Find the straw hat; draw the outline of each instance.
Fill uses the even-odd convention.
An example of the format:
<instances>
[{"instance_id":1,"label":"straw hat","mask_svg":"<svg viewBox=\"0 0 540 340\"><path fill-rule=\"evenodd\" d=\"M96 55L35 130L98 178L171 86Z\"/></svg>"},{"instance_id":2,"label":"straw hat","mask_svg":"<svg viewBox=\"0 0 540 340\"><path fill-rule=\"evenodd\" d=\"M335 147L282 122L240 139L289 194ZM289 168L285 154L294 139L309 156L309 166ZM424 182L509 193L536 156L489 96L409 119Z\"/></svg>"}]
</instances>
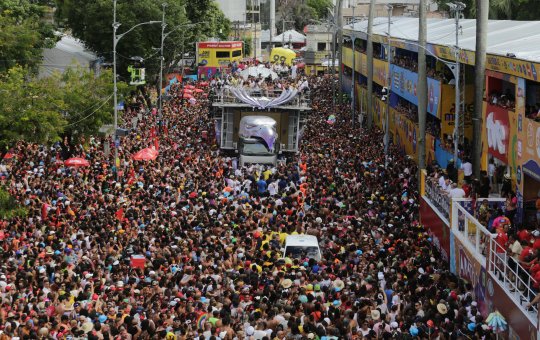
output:
<instances>
[{"instance_id":1,"label":"straw hat","mask_svg":"<svg viewBox=\"0 0 540 340\"><path fill-rule=\"evenodd\" d=\"M285 289L287 289L291 287L292 285L292 280L290 279L286 279L281 282L281 286Z\"/></svg>"},{"instance_id":2,"label":"straw hat","mask_svg":"<svg viewBox=\"0 0 540 340\"><path fill-rule=\"evenodd\" d=\"M437 305L437 309L439 313L444 315L448 313L448 309L446 305L442 303L440 303Z\"/></svg>"},{"instance_id":3,"label":"straw hat","mask_svg":"<svg viewBox=\"0 0 540 340\"><path fill-rule=\"evenodd\" d=\"M375 309L371 311L371 318L374 320L379 320L380 318L380 311L376 309Z\"/></svg>"}]
</instances>

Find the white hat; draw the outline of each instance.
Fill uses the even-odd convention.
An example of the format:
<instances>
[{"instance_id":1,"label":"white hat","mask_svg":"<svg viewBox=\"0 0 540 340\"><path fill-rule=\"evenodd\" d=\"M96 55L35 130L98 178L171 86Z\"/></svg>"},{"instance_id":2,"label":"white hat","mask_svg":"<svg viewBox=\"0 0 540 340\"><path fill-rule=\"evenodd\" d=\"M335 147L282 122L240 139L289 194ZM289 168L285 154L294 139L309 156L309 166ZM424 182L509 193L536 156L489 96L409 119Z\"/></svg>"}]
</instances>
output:
<instances>
[{"instance_id":1,"label":"white hat","mask_svg":"<svg viewBox=\"0 0 540 340\"><path fill-rule=\"evenodd\" d=\"M321 217L317 217L315 220L315 222L319 224L322 223L322 218Z\"/></svg>"},{"instance_id":2,"label":"white hat","mask_svg":"<svg viewBox=\"0 0 540 340\"><path fill-rule=\"evenodd\" d=\"M246 329L246 335L251 336L253 335L255 330L253 326L248 326Z\"/></svg>"}]
</instances>

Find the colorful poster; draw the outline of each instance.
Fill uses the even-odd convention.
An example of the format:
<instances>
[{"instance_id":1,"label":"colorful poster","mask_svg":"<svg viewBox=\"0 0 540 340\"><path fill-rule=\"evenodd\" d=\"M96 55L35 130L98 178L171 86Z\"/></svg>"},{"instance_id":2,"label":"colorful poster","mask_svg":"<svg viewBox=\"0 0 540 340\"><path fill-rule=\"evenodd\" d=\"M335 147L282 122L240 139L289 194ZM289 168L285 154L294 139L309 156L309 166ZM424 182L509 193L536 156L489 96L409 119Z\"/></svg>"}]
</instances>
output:
<instances>
[{"instance_id":1,"label":"colorful poster","mask_svg":"<svg viewBox=\"0 0 540 340\"><path fill-rule=\"evenodd\" d=\"M511 138L510 131L509 111L504 108L494 105L488 103L484 112L484 123L487 139L487 146L489 154L495 157L508 165L509 147L509 143Z\"/></svg>"},{"instance_id":2,"label":"colorful poster","mask_svg":"<svg viewBox=\"0 0 540 340\"><path fill-rule=\"evenodd\" d=\"M443 84L441 87L441 103L440 108L441 130L442 135L437 137L445 141L445 135L449 135L452 136L454 132L455 112L455 89L453 85ZM472 139L473 129L472 118L474 114L474 85L467 85L465 89L465 110L464 114L465 124L465 136L470 142Z\"/></svg>"},{"instance_id":3,"label":"colorful poster","mask_svg":"<svg viewBox=\"0 0 540 340\"><path fill-rule=\"evenodd\" d=\"M431 205L422 197L420 201L420 217L422 225L429 229L429 233L433 240L433 244L437 247L445 261L450 261L450 248L451 244L450 237L450 228L439 216L439 215Z\"/></svg>"},{"instance_id":4,"label":"colorful poster","mask_svg":"<svg viewBox=\"0 0 540 340\"><path fill-rule=\"evenodd\" d=\"M488 306L486 302L486 292L487 274L486 270L476 258L463 246L458 238L454 236L455 256L455 266L457 275L471 284L474 290L474 297L478 304L478 311L486 318L488 311Z\"/></svg>"},{"instance_id":5,"label":"colorful poster","mask_svg":"<svg viewBox=\"0 0 540 340\"><path fill-rule=\"evenodd\" d=\"M417 88L418 78L418 74L395 65L391 65L391 78L392 85L391 89L392 91L413 104L418 105ZM428 77L428 103L427 108L429 113L438 117L439 106L441 94L441 85L439 81Z\"/></svg>"}]
</instances>

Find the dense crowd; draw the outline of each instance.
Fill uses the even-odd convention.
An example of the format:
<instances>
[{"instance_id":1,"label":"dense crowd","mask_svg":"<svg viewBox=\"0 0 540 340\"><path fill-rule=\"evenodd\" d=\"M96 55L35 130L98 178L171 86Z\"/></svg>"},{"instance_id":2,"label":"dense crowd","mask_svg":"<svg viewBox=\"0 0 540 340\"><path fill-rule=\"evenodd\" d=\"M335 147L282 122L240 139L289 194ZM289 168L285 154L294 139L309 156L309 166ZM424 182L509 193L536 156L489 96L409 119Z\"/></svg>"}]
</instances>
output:
<instances>
[{"instance_id":1,"label":"dense crowd","mask_svg":"<svg viewBox=\"0 0 540 340\"><path fill-rule=\"evenodd\" d=\"M385 168L381 132L352 129L346 105L332 106L329 78L312 78L311 83L313 106L302 139L300 154L274 168L256 166L237 168L233 159L221 155L212 135L214 124L208 113L207 98L196 94L197 102L184 100L180 83L172 86L162 114L146 107L144 98L134 97L123 118L124 123L142 114L135 129L120 141L120 162L116 168L106 147L108 140L68 141L47 147L19 142L12 151L17 156L8 163L1 181L28 211L28 216L1 221L0 314L0 339L386 339L467 339L494 338L477 309L470 286L451 274L418 219L417 167L412 160L391 147L389 164ZM294 233L317 235L322 252L322 260L281 258L284 237ZM156 161L142 162L132 160L132 154L153 144L160 151ZM89 167L66 167L61 160L77 155L90 161ZM141 255L145 262L144 269L132 265L132 255ZM334 125L327 124L328 115L337 116Z\"/></svg>"}]
</instances>

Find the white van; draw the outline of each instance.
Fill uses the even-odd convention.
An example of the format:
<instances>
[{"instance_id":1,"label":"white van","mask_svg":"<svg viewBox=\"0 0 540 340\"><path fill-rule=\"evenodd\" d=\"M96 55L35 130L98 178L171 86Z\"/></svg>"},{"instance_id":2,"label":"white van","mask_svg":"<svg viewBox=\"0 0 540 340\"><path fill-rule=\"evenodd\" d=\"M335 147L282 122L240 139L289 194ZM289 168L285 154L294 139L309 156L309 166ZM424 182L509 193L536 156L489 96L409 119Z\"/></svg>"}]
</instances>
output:
<instances>
[{"instance_id":1,"label":"white van","mask_svg":"<svg viewBox=\"0 0 540 340\"><path fill-rule=\"evenodd\" d=\"M292 259L297 258L303 259L304 258L312 258L317 261L321 261L321 253L317 237L315 236L303 234L297 235L290 235L286 237L284 250L283 257L288 257Z\"/></svg>"}]
</instances>

